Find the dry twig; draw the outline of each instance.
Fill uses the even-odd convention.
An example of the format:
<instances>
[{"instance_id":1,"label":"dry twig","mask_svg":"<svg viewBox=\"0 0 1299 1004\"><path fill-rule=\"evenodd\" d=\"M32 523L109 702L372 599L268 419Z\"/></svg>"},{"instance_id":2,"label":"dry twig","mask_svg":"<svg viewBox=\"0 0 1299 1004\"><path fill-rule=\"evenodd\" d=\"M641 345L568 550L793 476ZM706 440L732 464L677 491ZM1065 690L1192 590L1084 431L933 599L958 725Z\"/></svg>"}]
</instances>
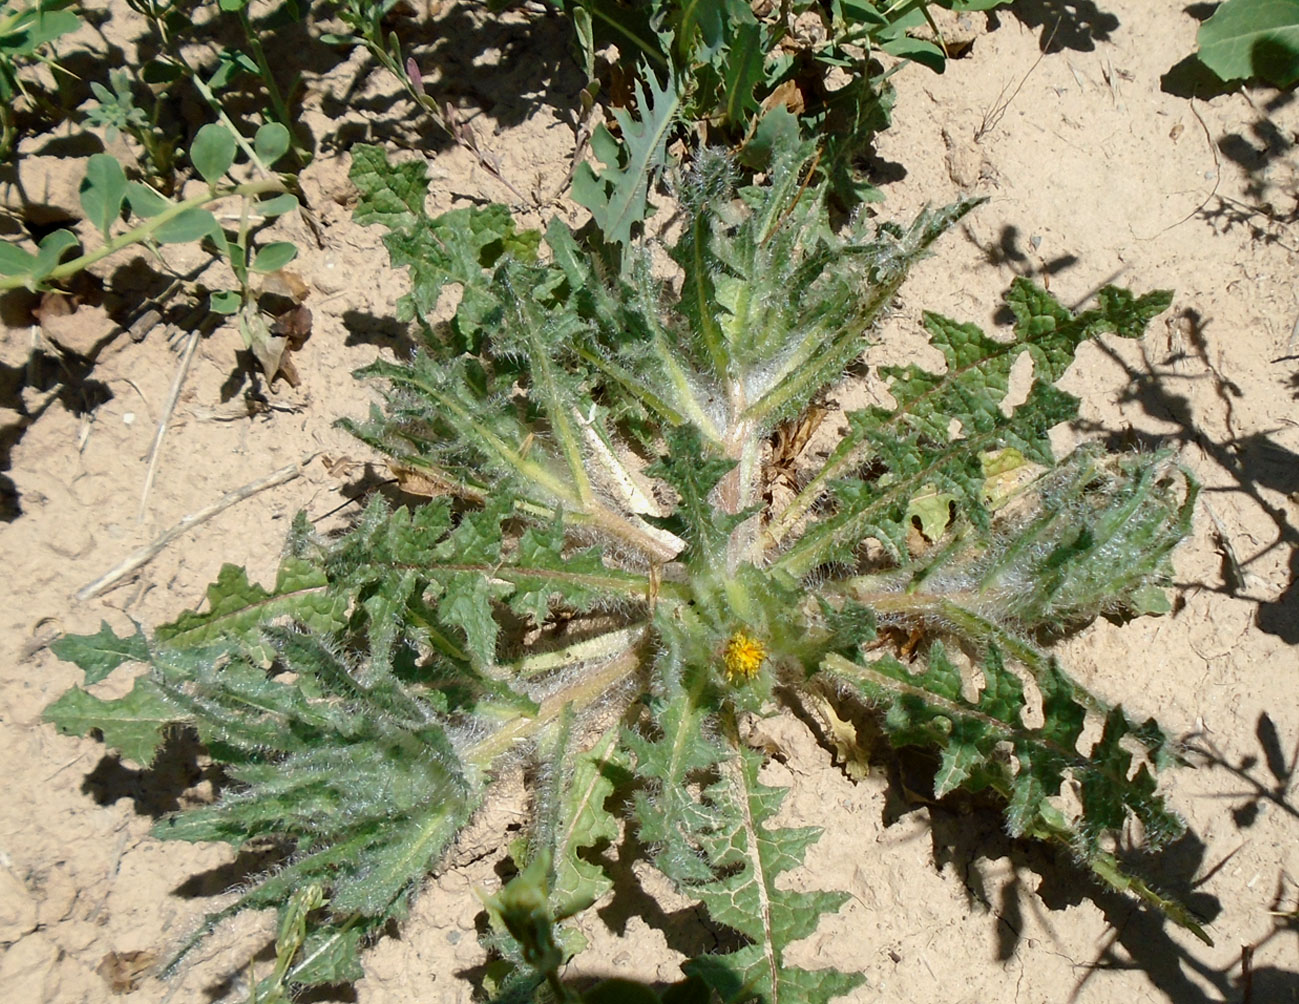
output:
<instances>
[{"instance_id":1,"label":"dry twig","mask_svg":"<svg viewBox=\"0 0 1299 1004\"><path fill-rule=\"evenodd\" d=\"M149 544L137 550L116 566L79 590L75 595L77 600L84 601L105 591L150 561L171 542L190 530L234 505L264 490L284 483L298 477L317 453L312 453L297 463L288 465L228 493L214 503L184 517Z\"/></svg>"},{"instance_id":2,"label":"dry twig","mask_svg":"<svg viewBox=\"0 0 1299 1004\"><path fill-rule=\"evenodd\" d=\"M201 329L195 328L190 333L184 353L173 380L168 397L164 405L150 450L146 475L142 491L138 519L142 521L145 517L148 497L155 477L163 439L186 376L201 336Z\"/></svg>"}]
</instances>

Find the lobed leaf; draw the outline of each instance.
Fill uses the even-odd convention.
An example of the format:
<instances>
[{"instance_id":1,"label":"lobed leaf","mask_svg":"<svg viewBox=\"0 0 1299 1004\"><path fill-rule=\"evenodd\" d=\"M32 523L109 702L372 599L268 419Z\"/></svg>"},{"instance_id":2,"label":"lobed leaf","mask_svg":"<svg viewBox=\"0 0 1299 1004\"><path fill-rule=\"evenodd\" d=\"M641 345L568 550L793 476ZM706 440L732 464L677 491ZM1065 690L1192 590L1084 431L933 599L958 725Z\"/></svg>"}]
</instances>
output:
<instances>
[{"instance_id":1,"label":"lobed leaf","mask_svg":"<svg viewBox=\"0 0 1299 1004\"><path fill-rule=\"evenodd\" d=\"M681 101L676 82L670 75L661 87L653 74L647 74L644 81L637 81L635 88L638 119L623 109L615 109L613 114L620 128L622 141L616 140L602 123L591 138L592 152L606 166L598 173L586 163L579 165L572 184L573 199L590 211L605 240L628 247L632 239L632 227L648 217L648 191L667 163L666 142L668 132L675 120Z\"/></svg>"},{"instance_id":2,"label":"lobed leaf","mask_svg":"<svg viewBox=\"0 0 1299 1004\"><path fill-rule=\"evenodd\" d=\"M988 527L981 456L990 451L1014 447L1025 457L1044 464L1053 463L1048 430L1077 415L1077 400L1055 387L1082 342L1107 331L1128 338L1139 336L1151 318L1168 307L1172 294L1161 291L1139 297L1108 286L1099 293L1100 307L1073 316L1045 291L1022 279L1016 279L1006 300L1016 315L1015 339L1004 343L986 337L977 327L927 313L924 318L933 345L944 354L947 371L935 374L916 365L884 368L896 409L871 408L847 414L850 430L789 508L774 520L767 544L778 543L817 500L831 491L835 511L810 529L777 560L778 566L799 576L828 561L848 561L864 537L875 536L899 561L905 554L910 500L925 490L951 494L962 517L981 529ZM1002 408L1012 367L1021 352L1030 353L1035 375L1026 400L1007 414ZM855 467L872 474L835 480Z\"/></svg>"},{"instance_id":3,"label":"lobed leaf","mask_svg":"<svg viewBox=\"0 0 1299 1004\"><path fill-rule=\"evenodd\" d=\"M65 635L51 643L50 649L60 659L74 663L85 672L85 685L92 685L101 681L122 664L130 662L146 662L150 658L147 640L137 624L135 634L120 638L110 627L106 621L101 621L101 628L96 635Z\"/></svg>"},{"instance_id":4,"label":"lobed leaf","mask_svg":"<svg viewBox=\"0 0 1299 1004\"><path fill-rule=\"evenodd\" d=\"M620 731L617 727L611 729L588 750L577 756L567 777L560 800L553 861L555 874L551 887L550 899L553 915L559 919L575 916L596 902L612 888L613 883L602 867L585 859L580 852L595 847L602 842L612 843L618 838L620 828L616 817L606 806L607 799L615 792L615 780L627 777L627 759L619 745Z\"/></svg>"},{"instance_id":5,"label":"lobed leaf","mask_svg":"<svg viewBox=\"0 0 1299 1004\"><path fill-rule=\"evenodd\" d=\"M699 841L715 874L709 880L688 885L689 892L703 902L713 920L743 934L751 943L731 953L701 956L684 964L685 972L698 975L726 1001L754 997L766 1004L821 1004L862 984L864 976L831 970L807 971L785 963L782 947L813 933L822 915L836 910L850 898L847 892L799 891L777 887L776 876L802 865L806 849L822 832L816 827L772 828L768 826L786 792L760 783L757 776L764 757L754 751L738 749L724 767L724 782L710 789L715 818Z\"/></svg>"},{"instance_id":6,"label":"lobed leaf","mask_svg":"<svg viewBox=\"0 0 1299 1004\"><path fill-rule=\"evenodd\" d=\"M139 678L128 695L114 700L103 700L77 688L71 688L45 709L44 715L61 733L84 736L95 730L101 735L105 745L119 751L124 758L145 766L151 763L163 741L166 728L182 719L177 708L148 677Z\"/></svg>"}]
</instances>

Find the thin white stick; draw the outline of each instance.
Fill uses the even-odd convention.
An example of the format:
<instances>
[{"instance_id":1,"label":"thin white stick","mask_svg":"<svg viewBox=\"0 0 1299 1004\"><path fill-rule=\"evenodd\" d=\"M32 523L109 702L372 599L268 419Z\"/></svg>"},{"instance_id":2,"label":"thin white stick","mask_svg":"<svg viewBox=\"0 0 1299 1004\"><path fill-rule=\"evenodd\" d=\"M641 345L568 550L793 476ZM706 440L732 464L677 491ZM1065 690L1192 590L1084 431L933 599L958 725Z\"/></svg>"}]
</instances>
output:
<instances>
[{"instance_id":1,"label":"thin white stick","mask_svg":"<svg viewBox=\"0 0 1299 1004\"><path fill-rule=\"evenodd\" d=\"M169 422L173 413L184 381L200 338L201 330L196 327L190 334L184 355L178 367L167 399L165 403L159 420L150 452L146 477L142 491L138 519L142 521L146 514L147 502L155 476L158 462L161 454L161 446Z\"/></svg>"},{"instance_id":2,"label":"thin white stick","mask_svg":"<svg viewBox=\"0 0 1299 1004\"><path fill-rule=\"evenodd\" d=\"M84 601L105 591L150 561L171 542L185 533L228 508L266 489L282 484L299 476L307 465L318 454L312 453L299 462L289 465L226 494L209 506L184 517L149 544L137 550L112 569L79 590L75 595L78 601Z\"/></svg>"}]
</instances>

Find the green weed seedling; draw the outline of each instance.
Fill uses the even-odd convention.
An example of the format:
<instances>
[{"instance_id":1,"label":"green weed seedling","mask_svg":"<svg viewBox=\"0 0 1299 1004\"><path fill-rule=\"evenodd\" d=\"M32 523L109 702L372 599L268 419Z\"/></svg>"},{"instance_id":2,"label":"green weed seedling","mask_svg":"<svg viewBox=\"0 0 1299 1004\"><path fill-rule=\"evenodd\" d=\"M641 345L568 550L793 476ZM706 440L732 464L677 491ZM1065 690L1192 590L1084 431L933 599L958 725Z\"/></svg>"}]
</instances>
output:
<instances>
[{"instance_id":1,"label":"green weed seedling","mask_svg":"<svg viewBox=\"0 0 1299 1004\"><path fill-rule=\"evenodd\" d=\"M38 0L31 4L20 1L0 5L0 157L7 157L12 153L16 135L15 110L19 97L29 93L20 74L24 67L39 60L54 65L45 50L55 40L78 29L81 22L79 15L71 9L74 0Z\"/></svg>"},{"instance_id":2,"label":"green weed seedling","mask_svg":"<svg viewBox=\"0 0 1299 1004\"><path fill-rule=\"evenodd\" d=\"M90 81L90 88L96 100L86 111L86 122L104 130L106 140L111 144L122 134L130 136L141 146L147 159L149 176L166 192L170 192L175 170L176 140L159 126L158 118L163 105L155 100L149 112L136 104L130 76L125 69L109 69L108 86L98 81Z\"/></svg>"},{"instance_id":3,"label":"green weed seedling","mask_svg":"<svg viewBox=\"0 0 1299 1004\"><path fill-rule=\"evenodd\" d=\"M1017 321L1009 341L931 313L924 325L947 366L885 368L894 405L848 411L834 443L786 478L771 439L806 422L856 358L911 267L975 202L924 213L911 225L830 227L825 184L809 184L810 149L776 150L768 185L737 189L732 159L706 149L678 192L685 222L670 252L678 274L662 280L643 240L616 269L558 220L543 233L520 230L500 205L425 215L425 164L393 164L375 147L353 150L358 222L381 225L394 267L410 267L411 291L398 313L424 322L424 347L413 360L374 363L360 374L383 385L386 405L347 427L384 454L429 500L395 510L376 497L346 534L323 540L298 516L274 583L264 588L229 564L209 588L206 607L146 633L67 636L54 645L93 685L120 668L147 666L126 696L107 701L74 686L46 714L65 733L96 731L128 760L149 765L170 728L193 727L229 780L218 801L161 819L158 838L279 846L282 863L241 889L180 948L175 962L220 921L248 908L280 911L276 963L254 992L263 1001L294 987L358 979L363 945L400 917L504 771L526 764L533 795L532 826L511 852L520 875L492 900L490 989L502 1000L656 1000L654 992L618 981L578 996L558 974L584 941L573 922L613 888L597 848L623 839L617 806L656 867L741 944L685 963L688 980L663 999L823 1003L862 983L860 974L797 968L782 953L849 898L842 889L791 891L780 877L798 867L820 831L773 822L785 792L760 780L764 756L744 742L745 722L791 705L806 716L868 704L893 742L936 750L935 798L960 789L994 796L1011 834L1058 844L1090 873L1204 936L1194 917L1120 865L1112 841L1131 821L1155 850L1184 830L1156 789L1156 773L1179 760L1162 728L1106 702L1070 677L1046 645L1059 632L1105 613L1131 615L1163 609L1168 555L1189 525L1196 487L1166 455L1108 455L1091 446L1056 461L1047 431L1077 415L1077 400L1055 386L1081 343L1103 333L1135 339L1171 296L1103 288L1095 307L1074 315L1029 281L1016 280L1006 300ZM1011 368L1026 353L1033 381L1024 403L1005 406ZM462 297L449 325L430 323L442 291L454 283ZM1059 798L1065 780L1080 794L1071 806Z\"/></svg>"},{"instance_id":4,"label":"green weed seedling","mask_svg":"<svg viewBox=\"0 0 1299 1004\"><path fill-rule=\"evenodd\" d=\"M208 242L231 267L238 288L213 292L209 302L215 312L236 315L246 346L252 349L272 377L278 364L279 348L257 306L251 277L281 269L295 257L298 249L290 242L269 242L254 251L251 236L254 227L298 207L297 197L286 191L279 176L237 183L226 178L238 155L236 136L219 124L209 124L198 131L188 154L206 188L185 200L168 199L143 183L128 180L121 164L109 154L92 155L79 190L83 212L104 239L99 247L64 261L65 254L81 242L68 228L45 235L33 252L11 242L0 242L0 290L24 287L34 290L47 289L120 250L137 245L153 248L174 243ZM260 163L273 164L289 150L289 134L277 123L267 123L258 130L252 144ZM211 210L214 205L236 199L240 208L237 225L229 235ZM122 228L123 211L135 222L131 227Z\"/></svg>"}]
</instances>

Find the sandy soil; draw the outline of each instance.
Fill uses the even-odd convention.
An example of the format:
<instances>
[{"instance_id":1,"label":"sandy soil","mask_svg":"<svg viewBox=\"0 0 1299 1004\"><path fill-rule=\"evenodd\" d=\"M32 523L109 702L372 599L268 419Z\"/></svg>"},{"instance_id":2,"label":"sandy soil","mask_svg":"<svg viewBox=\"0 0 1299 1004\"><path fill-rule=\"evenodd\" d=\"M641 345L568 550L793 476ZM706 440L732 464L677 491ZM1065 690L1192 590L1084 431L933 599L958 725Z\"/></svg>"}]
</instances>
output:
<instances>
[{"instance_id":1,"label":"sandy soil","mask_svg":"<svg viewBox=\"0 0 1299 1004\"><path fill-rule=\"evenodd\" d=\"M1193 533L1177 555L1177 612L1118 626L1102 622L1066 643L1066 662L1090 686L1185 737L1198 768L1167 778L1173 803L1191 825L1185 839L1147 867L1210 922L1215 948L1083 880L1052 853L1005 838L996 817L962 804L907 800L888 770L853 784L794 719L773 725L783 755L767 768L768 782L793 785L782 818L827 828L793 883L850 890L852 899L789 954L796 963L861 970L869 980L850 1000L960 1003L1299 1001L1299 798L1294 789L1299 746L1299 327L1298 105L1292 95L1256 88L1192 99L1171 69L1193 49L1196 21L1178 6L1126 0L1074 3L1022 0L1014 13L975 18L973 51L938 77L914 66L901 73L895 126L878 143L886 215L907 216L920 205L978 191L991 199L920 268L879 339L886 355L913 340L922 307L996 327L1000 294L1015 275L1035 275L1069 304L1080 304L1104 281L1176 289L1176 301L1141 344L1104 342L1084 349L1066 384L1083 399L1083 423L1059 432L1060 446L1097 436L1120 448L1169 446L1206 486ZM240 999L250 958L271 940L271 916L249 915L223 927L169 984L148 970L258 862L225 847L161 844L147 835L154 817L200 795L208 779L200 752L179 740L147 771L41 723L41 710L79 676L45 647L58 632L157 623L196 603L225 560L266 579L294 511L325 519L383 470L375 456L331 426L336 416L363 413L372 393L349 376L354 366L401 348L406 333L391 317L404 277L388 268L378 232L350 222L347 147L364 139L420 150L430 161L435 208L510 196L464 151L424 131L388 79L359 55L310 67L304 124L321 148L302 183L320 221L321 243L297 220L282 225L304 251L294 268L309 286L315 331L295 359L301 386L260 387L268 408L250 419L222 413L248 389L235 332L203 327L147 500L140 504L151 440L194 323L183 297L138 342L122 330L152 305L160 283L143 259L129 253L97 270L112 295L41 328L24 296L6 297L0 334L0 409L8 595L0 620L0 757L10 777L0 816L0 984L13 1001L99 1001L138 963L137 1002ZM434 88L455 99L517 188L531 198L526 222L574 209L551 200L572 159L571 110L582 82L556 25L484 21L452 6L413 27L416 51ZM410 920L368 952L366 979L323 999L469 1002L484 958L475 936L480 890L496 888L502 829L522 819L524 803L506 798L490 807L416 903ZM617 888L586 920L592 947L570 971L675 981L681 959L716 944L701 912L657 883L642 859L615 853ZM79 215L75 186L90 148L66 127L24 140L19 190L10 171L3 197L8 210L47 220ZM164 550L136 575L95 600L75 601L74 592L181 518L238 486L310 457L300 476L228 510ZM139 32L121 5L86 45L113 60L130 53ZM202 268L201 254L179 249L173 267Z\"/></svg>"}]
</instances>

